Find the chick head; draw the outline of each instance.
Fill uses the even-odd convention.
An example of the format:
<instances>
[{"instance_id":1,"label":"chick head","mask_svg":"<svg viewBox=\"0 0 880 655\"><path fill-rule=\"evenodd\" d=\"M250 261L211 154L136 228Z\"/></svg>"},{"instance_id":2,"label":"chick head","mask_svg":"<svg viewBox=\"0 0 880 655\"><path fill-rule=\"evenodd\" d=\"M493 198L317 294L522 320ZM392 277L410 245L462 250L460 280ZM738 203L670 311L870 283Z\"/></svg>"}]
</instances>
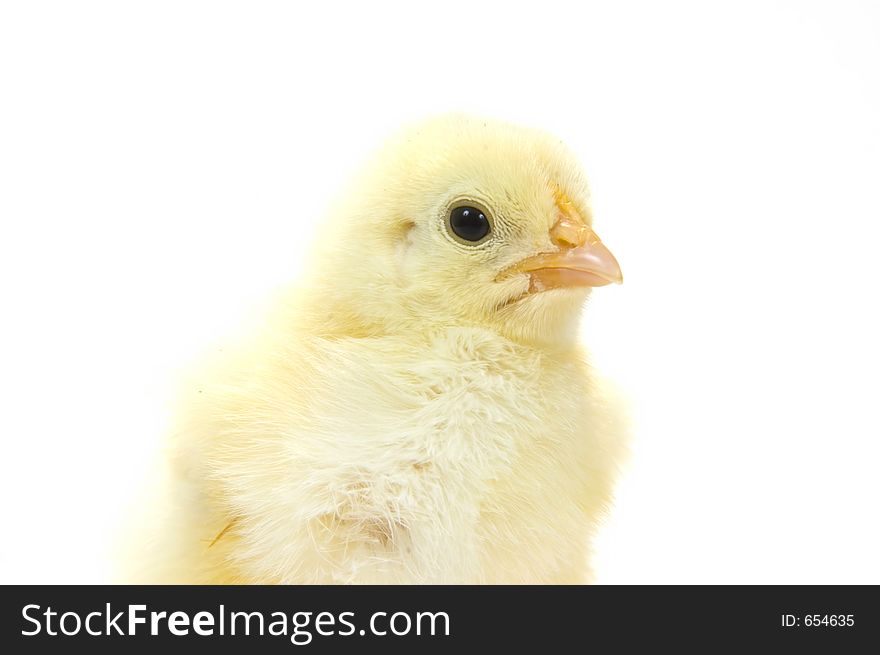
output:
<instances>
[{"instance_id":1,"label":"chick head","mask_svg":"<svg viewBox=\"0 0 880 655\"><path fill-rule=\"evenodd\" d=\"M318 302L329 309L324 321L367 333L461 325L485 326L518 341L563 344L574 338L581 307L592 287L623 281L618 263L593 230L587 182L574 156L557 139L537 130L469 117L448 116L415 126L398 135L376 156L321 235L324 244L318 260Z\"/></svg>"}]
</instances>

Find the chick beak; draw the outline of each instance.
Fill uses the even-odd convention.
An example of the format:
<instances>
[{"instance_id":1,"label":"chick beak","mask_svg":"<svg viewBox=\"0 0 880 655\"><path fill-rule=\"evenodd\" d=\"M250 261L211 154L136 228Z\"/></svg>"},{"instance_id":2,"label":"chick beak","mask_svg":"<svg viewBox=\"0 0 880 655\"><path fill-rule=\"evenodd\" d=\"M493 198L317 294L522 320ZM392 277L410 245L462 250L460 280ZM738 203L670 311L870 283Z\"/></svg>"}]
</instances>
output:
<instances>
[{"instance_id":1,"label":"chick beak","mask_svg":"<svg viewBox=\"0 0 880 655\"><path fill-rule=\"evenodd\" d=\"M595 287L615 283L620 284L623 280L621 269L615 257L601 241L592 228L585 223L567 201L557 202L560 210L558 219L550 230L550 239L559 251L540 254L524 259L503 273L504 277L519 273L527 273L530 277L529 292L537 292L559 287Z\"/></svg>"}]
</instances>

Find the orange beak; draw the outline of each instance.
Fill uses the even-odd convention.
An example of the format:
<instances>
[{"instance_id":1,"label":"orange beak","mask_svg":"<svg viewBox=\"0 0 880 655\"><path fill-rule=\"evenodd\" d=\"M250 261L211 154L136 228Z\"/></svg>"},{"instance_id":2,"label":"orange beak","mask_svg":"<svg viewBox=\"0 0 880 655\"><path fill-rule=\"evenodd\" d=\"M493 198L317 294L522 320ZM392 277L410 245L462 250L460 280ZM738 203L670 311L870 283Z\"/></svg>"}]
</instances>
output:
<instances>
[{"instance_id":1,"label":"orange beak","mask_svg":"<svg viewBox=\"0 0 880 655\"><path fill-rule=\"evenodd\" d=\"M529 293L562 287L594 287L615 283L620 284L623 280L621 269L615 257L586 223L565 195L557 191L556 200L559 216L550 231L551 242L559 249L555 252L543 253L525 259L503 272L500 277L507 277L514 274L527 273L530 278Z\"/></svg>"}]
</instances>

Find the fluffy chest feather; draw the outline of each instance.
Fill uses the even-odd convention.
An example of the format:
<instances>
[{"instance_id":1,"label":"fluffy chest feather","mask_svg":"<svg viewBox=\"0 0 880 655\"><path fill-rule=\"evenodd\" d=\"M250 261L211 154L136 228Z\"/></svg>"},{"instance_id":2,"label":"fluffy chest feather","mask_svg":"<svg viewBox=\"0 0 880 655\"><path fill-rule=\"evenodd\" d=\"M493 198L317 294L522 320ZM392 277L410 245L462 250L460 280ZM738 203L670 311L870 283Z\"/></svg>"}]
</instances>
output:
<instances>
[{"instance_id":1,"label":"fluffy chest feather","mask_svg":"<svg viewBox=\"0 0 880 655\"><path fill-rule=\"evenodd\" d=\"M448 330L429 342L418 343L387 339L314 342L295 366L279 364L273 375L259 375L260 385L236 393L235 406L222 411L237 418L226 424L208 476L220 481L227 512L237 518L237 564L249 579L294 582L474 582L507 579L498 569L512 555L522 581L546 579L568 552L557 544L570 532L581 543L588 529L579 496L590 473L584 466L585 445L590 443L585 367L573 357L557 357L513 343L485 330Z\"/></svg>"}]
</instances>

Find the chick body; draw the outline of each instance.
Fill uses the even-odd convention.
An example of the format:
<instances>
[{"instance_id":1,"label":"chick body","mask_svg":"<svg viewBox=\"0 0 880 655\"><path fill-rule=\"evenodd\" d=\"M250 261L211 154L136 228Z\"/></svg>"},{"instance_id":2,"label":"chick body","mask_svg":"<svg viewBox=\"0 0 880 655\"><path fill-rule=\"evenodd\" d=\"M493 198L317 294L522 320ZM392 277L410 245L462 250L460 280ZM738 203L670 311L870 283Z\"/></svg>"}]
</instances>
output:
<instances>
[{"instance_id":1,"label":"chick body","mask_svg":"<svg viewBox=\"0 0 880 655\"><path fill-rule=\"evenodd\" d=\"M141 555L139 581L213 583L571 583L589 581L589 542L610 494L624 440L620 414L591 374L585 355L575 339L578 309L586 292L554 289L520 301L529 284L522 279L496 283L498 272L526 254L547 250L538 236L552 224L553 192L559 183L557 145L542 135L453 117L408 134L388 159L381 160L328 227L332 235L317 252L316 278L284 298L260 335L232 354L226 354L191 385L172 444L168 479L148 555ZM401 159L438 141L484 139L511 148L532 149L524 167L546 150L550 166L528 171L536 180L535 202L520 199L495 217L496 231L507 227L507 243L473 263L471 251L458 249L427 267L437 248L455 247L434 226L430 195L418 171L400 172ZM389 179L406 180L397 196L404 210L381 212L375 185ZM442 280L456 276L457 271L490 269L468 290L465 282L449 281L447 293L467 295L441 299ZM479 171L502 191L521 187L490 165ZM426 183L437 190L436 208L448 207L455 174L447 181ZM354 255L350 241L337 239L352 232L365 235L353 260L358 270L341 275ZM516 213L541 215L534 231L516 230ZM498 206L477 181L470 180L484 204Z\"/></svg>"}]
</instances>

